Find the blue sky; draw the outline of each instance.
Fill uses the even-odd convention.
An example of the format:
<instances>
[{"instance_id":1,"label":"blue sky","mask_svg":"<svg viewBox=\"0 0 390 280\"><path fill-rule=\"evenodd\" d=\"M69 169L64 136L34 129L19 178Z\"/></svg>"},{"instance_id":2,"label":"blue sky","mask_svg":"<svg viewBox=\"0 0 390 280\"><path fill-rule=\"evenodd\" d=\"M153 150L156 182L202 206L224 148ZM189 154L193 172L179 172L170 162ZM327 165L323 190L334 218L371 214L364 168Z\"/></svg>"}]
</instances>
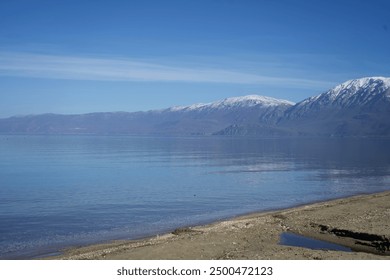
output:
<instances>
[{"instance_id":1,"label":"blue sky","mask_svg":"<svg viewBox=\"0 0 390 280\"><path fill-rule=\"evenodd\" d=\"M368 76L390 76L390 0L357 1L245 0L137 0L87 1L59 0L39 1L1 0L0 5L0 117L48 112L69 114L102 111L133 111L163 108L171 106L213 101L228 97L255 94L265 95L297 102L307 97L318 94L337 84L350 79Z\"/></svg>"}]
</instances>

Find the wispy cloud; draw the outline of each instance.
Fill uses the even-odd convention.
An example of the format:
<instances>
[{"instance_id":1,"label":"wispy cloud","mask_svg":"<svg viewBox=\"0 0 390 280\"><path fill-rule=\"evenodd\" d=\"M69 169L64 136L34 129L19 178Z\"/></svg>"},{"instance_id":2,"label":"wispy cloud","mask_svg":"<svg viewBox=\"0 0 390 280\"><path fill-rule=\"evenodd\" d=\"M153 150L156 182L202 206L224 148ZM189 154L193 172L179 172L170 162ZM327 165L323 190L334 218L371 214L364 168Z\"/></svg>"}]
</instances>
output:
<instances>
[{"instance_id":1,"label":"wispy cloud","mask_svg":"<svg viewBox=\"0 0 390 280\"><path fill-rule=\"evenodd\" d=\"M259 75L242 71L229 70L213 68L206 65L202 67L198 65L197 67L179 67L156 63L149 63L123 58L107 58L85 57L54 55L46 55L26 53L22 53L0 52L0 75L5 76L15 76L57 79L108 81L146 81L214 83L252 84L275 85L287 87L310 88L326 88L334 84L324 81L276 76Z\"/></svg>"}]
</instances>

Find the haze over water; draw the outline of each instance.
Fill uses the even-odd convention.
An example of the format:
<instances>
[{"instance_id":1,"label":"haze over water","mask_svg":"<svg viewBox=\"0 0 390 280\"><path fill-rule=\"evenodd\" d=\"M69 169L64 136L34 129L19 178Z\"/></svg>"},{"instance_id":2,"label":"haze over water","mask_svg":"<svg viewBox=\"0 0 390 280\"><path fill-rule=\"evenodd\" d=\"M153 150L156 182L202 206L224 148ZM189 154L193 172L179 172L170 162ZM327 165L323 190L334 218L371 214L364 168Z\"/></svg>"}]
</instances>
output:
<instances>
[{"instance_id":1,"label":"haze over water","mask_svg":"<svg viewBox=\"0 0 390 280\"><path fill-rule=\"evenodd\" d=\"M178 227L200 224L251 212L285 208L301 204L364 193L371 193L390 189L390 147L388 139L273 139L216 137L144 137L115 136L0 136L0 258L31 258L55 252L67 246L83 245L117 239L133 239L170 231Z\"/></svg>"}]
</instances>

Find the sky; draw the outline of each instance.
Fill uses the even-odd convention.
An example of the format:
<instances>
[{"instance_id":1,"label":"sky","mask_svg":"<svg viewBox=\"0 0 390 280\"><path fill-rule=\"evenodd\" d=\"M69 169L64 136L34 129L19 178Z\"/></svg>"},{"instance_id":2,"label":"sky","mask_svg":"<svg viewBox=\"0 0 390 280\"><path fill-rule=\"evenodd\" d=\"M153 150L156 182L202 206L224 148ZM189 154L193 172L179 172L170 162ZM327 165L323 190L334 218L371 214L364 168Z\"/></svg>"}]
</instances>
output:
<instances>
[{"instance_id":1,"label":"sky","mask_svg":"<svg viewBox=\"0 0 390 280\"><path fill-rule=\"evenodd\" d=\"M142 111L198 103L205 103L230 97L256 94L298 102L308 97L319 94L347 80L370 76L390 76L390 0L355 1L343 0L316 1L298 0L103 0L24 0L1 0L0 5L0 117L46 113L75 114L93 112L122 111Z\"/></svg>"}]
</instances>

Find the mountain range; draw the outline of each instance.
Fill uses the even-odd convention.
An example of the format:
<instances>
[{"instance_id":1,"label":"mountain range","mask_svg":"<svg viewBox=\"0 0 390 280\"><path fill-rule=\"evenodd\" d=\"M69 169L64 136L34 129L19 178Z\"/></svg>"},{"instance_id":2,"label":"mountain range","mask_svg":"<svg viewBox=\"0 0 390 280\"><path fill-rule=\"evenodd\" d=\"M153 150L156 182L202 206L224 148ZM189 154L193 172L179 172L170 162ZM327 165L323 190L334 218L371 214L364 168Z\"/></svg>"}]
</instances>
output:
<instances>
[{"instance_id":1,"label":"mountain range","mask_svg":"<svg viewBox=\"0 0 390 280\"><path fill-rule=\"evenodd\" d=\"M49 114L18 116L0 119L0 134L105 134L158 135L246 135L271 136L390 136L390 78L378 77L369 77L345 82L319 95L308 98L298 103L257 95L229 98L216 102L141 112L115 112L80 114L71 115Z\"/></svg>"}]
</instances>

